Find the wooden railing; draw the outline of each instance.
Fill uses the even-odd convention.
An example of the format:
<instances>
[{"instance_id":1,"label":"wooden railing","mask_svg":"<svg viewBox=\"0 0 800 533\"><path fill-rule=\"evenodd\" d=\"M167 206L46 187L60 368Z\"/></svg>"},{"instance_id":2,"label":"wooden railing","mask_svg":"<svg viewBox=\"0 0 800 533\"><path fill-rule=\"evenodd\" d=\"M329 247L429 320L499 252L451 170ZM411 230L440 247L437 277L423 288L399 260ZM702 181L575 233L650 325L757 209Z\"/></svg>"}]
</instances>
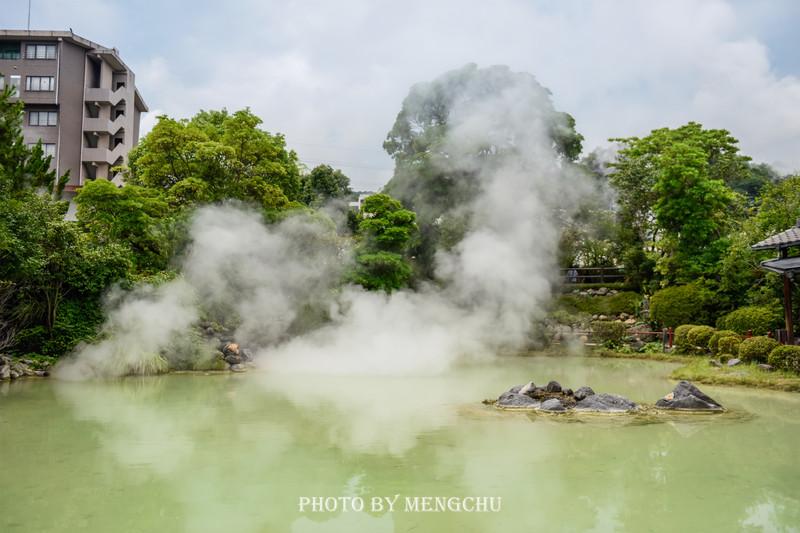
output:
<instances>
[{"instance_id":1,"label":"wooden railing","mask_svg":"<svg viewBox=\"0 0 800 533\"><path fill-rule=\"evenodd\" d=\"M625 281L624 270L620 267L576 267L572 268L559 269L563 282L570 284L606 283L621 282Z\"/></svg>"}]
</instances>

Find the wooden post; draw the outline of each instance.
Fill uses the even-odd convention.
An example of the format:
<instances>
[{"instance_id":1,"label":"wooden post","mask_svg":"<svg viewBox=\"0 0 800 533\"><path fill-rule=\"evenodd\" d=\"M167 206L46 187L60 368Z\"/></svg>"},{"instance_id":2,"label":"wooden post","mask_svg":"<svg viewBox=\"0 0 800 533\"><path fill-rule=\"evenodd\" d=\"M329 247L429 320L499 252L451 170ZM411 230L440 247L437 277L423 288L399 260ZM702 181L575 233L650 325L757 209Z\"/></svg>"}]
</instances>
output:
<instances>
[{"instance_id":1,"label":"wooden post","mask_svg":"<svg viewBox=\"0 0 800 533\"><path fill-rule=\"evenodd\" d=\"M783 296L784 302L785 323L787 334L787 344L794 345L792 308L792 281L788 274L784 274L784 286L783 288L784 292Z\"/></svg>"}]
</instances>

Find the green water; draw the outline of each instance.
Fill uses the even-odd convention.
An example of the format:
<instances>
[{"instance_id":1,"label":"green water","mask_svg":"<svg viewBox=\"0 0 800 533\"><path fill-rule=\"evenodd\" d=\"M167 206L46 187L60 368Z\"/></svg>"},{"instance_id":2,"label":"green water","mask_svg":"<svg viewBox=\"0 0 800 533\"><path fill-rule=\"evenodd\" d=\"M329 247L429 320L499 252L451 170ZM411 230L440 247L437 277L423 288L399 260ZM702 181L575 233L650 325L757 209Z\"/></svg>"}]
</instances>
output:
<instances>
[{"instance_id":1,"label":"green water","mask_svg":"<svg viewBox=\"0 0 800 533\"><path fill-rule=\"evenodd\" d=\"M671 389L668 364L637 361L543 357L503 359L495 363L454 370L441 377L409 378L282 376L265 374L177 375L103 383L65 383L52 380L24 381L0 386L0 531L186 532L318 532L341 531L399 532L584 531L797 531L800 526L800 395L729 388L701 387L733 412L720 416L670 417L633 423L623 417L582 419L499 412L478 402L523 381L556 379L568 386L591 385L595 390L620 393L638 401L651 403ZM407 512L400 503L407 496L502 497L500 512ZM367 504L364 512L299 512L303 496L361 496ZM394 512L369 512L370 497L401 495Z\"/></svg>"}]
</instances>

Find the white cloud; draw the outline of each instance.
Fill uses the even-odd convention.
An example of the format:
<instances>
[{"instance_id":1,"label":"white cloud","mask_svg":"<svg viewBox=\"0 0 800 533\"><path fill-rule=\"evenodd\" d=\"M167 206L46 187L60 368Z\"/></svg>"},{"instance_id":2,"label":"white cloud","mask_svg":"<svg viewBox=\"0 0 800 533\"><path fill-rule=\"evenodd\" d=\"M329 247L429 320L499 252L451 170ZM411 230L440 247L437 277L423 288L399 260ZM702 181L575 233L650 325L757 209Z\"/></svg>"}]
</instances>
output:
<instances>
[{"instance_id":1,"label":"white cloud","mask_svg":"<svg viewBox=\"0 0 800 533\"><path fill-rule=\"evenodd\" d=\"M74 29L88 38L120 47L127 61L136 69L139 87L151 107L176 116L189 116L201 108L249 106L264 119L267 130L285 132L288 140L311 165L323 160L341 164L358 187L377 188L391 173L392 163L380 147L410 85L472 61L484 65L501 63L536 75L554 94L556 105L575 116L588 150L614 136L640 135L658 127L679 125L693 119L707 126L731 129L746 153L788 171L800 168L800 81L795 73L781 72L774 67L764 36L791 34L773 10L791 10L790 4L746 3L724 0L654 2L590 0L571 2L472 1L402 2L356 0L285 2L238 1L220 4L200 1L152 4L150 17L142 19L142 6L120 2L49 2L41 23L62 28L81 15Z\"/></svg>"}]
</instances>

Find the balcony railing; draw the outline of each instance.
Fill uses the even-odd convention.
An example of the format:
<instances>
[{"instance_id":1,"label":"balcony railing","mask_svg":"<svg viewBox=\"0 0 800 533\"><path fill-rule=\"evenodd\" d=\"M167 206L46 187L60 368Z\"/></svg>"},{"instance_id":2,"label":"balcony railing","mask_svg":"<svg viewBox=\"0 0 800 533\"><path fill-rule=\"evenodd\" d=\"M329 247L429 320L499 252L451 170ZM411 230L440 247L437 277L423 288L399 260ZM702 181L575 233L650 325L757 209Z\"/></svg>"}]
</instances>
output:
<instances>
[{"instance_id":1,"label":"balcony railing","mask_svg":"<svg viewBox=\"0 0 800 533\"><path fill-rule=\"evenodd\" d=\"M97 118L84 118L84 132L99 132L112 134L116 134L124 125L124 115L122 115L113 120Z\"/></svg>"},{"instance_id":2,"label":"balcony railing","mask_svg":"<svg viewBox=\"0 0 800 533\"><path fill-rule=\"evenodd\" d=\"M93 148L83 147L82 162L114 164L120 157L123 157L126 151L124 144L119 144L113 150L97 147Z\"/></svg>"},{"instance_id":3,"label":"balcony railing","mask_svg":"<svg viewBox=\"0 0 800 533\"><path fill-rule=\"evenodd\" d=\"M125 87L121 87L115 91L103 88L86 88L85 101L90 102L110 103L111 105L115 105L122 100L124 100L127 93Z\"/></svg>"}]
</instances>

